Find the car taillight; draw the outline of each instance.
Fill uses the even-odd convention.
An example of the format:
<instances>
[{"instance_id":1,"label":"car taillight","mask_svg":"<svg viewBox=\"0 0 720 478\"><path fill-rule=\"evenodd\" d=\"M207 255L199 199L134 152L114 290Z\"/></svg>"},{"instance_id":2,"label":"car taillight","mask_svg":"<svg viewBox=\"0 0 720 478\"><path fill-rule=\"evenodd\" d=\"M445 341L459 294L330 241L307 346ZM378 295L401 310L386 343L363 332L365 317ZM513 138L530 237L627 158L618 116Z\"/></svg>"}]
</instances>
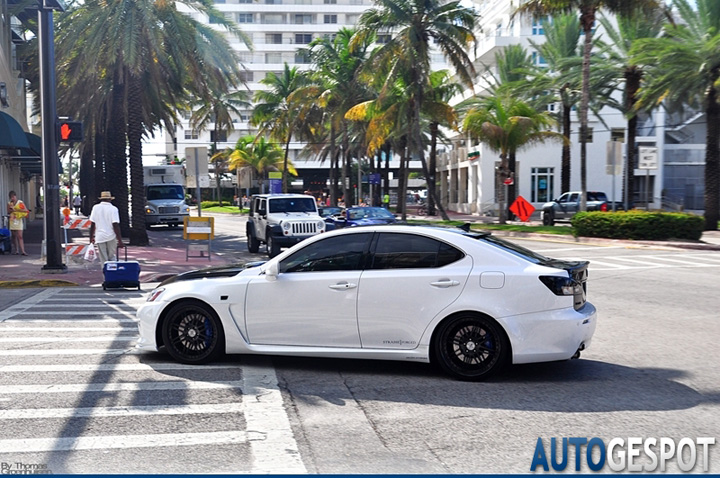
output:
<instances>
[{"instance_id":1,"label":"car taillight","mask_svg":"<svg viewBox=\"0 0 720 478\"><path fill-rule=\"evenodd\" d=\"M602 212L603 210L605 213L608 209L607 203L603 203L600 208Z\"/></svg>"},{"instance_id":2,"label":"car taillight","mask_svg":"<svg viewBox=\"0 0 720 478\"><path fill-rule=\"evenodd\" d=\"M539 278L555 295L562 296L571 296L582 293L582 283L568 277L550 276L539 276Z\"/></svg>"}]
</instances>

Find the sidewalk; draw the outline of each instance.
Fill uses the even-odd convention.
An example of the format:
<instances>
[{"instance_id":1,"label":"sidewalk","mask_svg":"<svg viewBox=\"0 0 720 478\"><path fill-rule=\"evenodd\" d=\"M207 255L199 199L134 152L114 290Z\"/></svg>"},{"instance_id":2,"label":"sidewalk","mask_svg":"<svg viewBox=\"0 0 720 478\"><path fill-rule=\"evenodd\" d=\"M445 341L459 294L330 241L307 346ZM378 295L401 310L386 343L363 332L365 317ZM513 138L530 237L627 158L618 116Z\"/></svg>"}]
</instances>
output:
<instances>
[{"instance_id":1,"label":"sidewalk","mask_svg":"<svg viewBox=\"0 0 720 478\"><path fill-rule=\"evenodd\" d=\"M66 260L67 269L65 273L46 273L41 269L48 263L42 255L42 243L44 235L44 224L42 219L28 221L24 235L25 249L28 256L4 254L0 254L0 288L36 287L99 286L103 283L102 263L88 263L81 258ZM190 270L229 264L233 261L215 253L211 253L211 261L206 257L191 257L186 260L186 242L181 238L164 238L144 247L128 246L128 259L140 262L141 271L140 278L141 283L158 282L172 275ZM69 241L81 244L89 244L89 231L70 230ZM124 259L124 251L120 249L120 259ZM60 241L64 242L62 231L58 237Z\"/></svg>"}]
</instances>

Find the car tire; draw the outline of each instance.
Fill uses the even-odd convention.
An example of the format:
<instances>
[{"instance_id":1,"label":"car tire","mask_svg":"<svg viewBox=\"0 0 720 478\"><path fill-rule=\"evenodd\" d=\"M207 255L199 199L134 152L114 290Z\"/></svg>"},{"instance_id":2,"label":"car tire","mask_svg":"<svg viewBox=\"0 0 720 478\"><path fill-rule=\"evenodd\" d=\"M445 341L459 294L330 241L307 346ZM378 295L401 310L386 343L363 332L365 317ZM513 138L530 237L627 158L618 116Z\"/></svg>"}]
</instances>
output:
<instances>
[{"instance_id":1,"label":"car tire","mask_svg":"<svg viewBox=\"0 0 720 478\"><path fill-rule=\"evenodd\" d=\"M279 254L281 249L273 237L269 230L267 233L266 246L267 244L267 253L269 258L273 258Z\"/></svg>"},{"instance_id":2,"label":"car tire","mask_svg":"<svg viewBox=\"0 0 720 478\"><path fill-rule=\"evenodd\" d=\"M546 226L553 226L555 221L554 220L554 215L552 211L543 211L543 225Z\"/></svg>"},{"instance_id":3,"label":"car tire","mask_svg":"<svg viewBox=\"0 0 720 478\"><path fill-rule=\"evenodd\" d=\"M256 238L254 233L248 227L247 234L247 239L248 251L251 253L257 253L259 249L259 240Z\"/></svg>"},{"instance_id":4,"label":"car tire","mask_svg":"<svg viewBox=\"0 0 720 478\"><path fill-rule=\"evenodd\" d=\"M505 333L498 323L486 316L475 314L463 314L445 320L440 326L435 336L433 349L437 363L445 372L458 379L468 381L475 381L482 380L492 375L502 368L507 363L510 351L509 342Z\"/></svg>"},{"instance_id":5,"label":"car tire","mask_svg":"<svg viewBox=\"0 0 720 478\"><path fill-rule=\"evenodd\" d=\"M224 349L224 333L220 320L216 314L209 306L197 301L180 302L173 306L166 315L162 327L162 338L167 351L177 361L188 364L201 364L209 362L218 357Z\"/></svg>"}]
</instances>

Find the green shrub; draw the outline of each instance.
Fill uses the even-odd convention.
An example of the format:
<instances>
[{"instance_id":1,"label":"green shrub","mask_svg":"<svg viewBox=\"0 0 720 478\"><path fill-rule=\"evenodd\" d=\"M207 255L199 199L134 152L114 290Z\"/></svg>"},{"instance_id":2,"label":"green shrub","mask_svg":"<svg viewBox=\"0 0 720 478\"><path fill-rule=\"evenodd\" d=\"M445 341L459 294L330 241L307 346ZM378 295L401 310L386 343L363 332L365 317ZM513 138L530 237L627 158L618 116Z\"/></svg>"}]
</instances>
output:
<instances>
[{"instance_id":1,"label":"green shrub","mask_svg":"<svg viewBox=\"0 0 720 478\"><path fill-rule=\"evenodd\" d=\"M704 219L700 216L684 213L632 210L625 212L604 212L598 211L577 213L572 220L572 224L575 236L598 237L622 239L647 240L665 240L672 239L699 240L702 236L704 225Z\"/></svg>"},{"instance_id":2,"label":"green shrub","mask_svg":"<svg viewBox=\"0 0 720 478\"><path fill-rule=\"evenodd\" d=\"M200 206L204 209L212 207L218 207L219 205L219 201L202 201ZM228 201L224 201L222 205L228 205Z\"/></svg>"}]
</instances>

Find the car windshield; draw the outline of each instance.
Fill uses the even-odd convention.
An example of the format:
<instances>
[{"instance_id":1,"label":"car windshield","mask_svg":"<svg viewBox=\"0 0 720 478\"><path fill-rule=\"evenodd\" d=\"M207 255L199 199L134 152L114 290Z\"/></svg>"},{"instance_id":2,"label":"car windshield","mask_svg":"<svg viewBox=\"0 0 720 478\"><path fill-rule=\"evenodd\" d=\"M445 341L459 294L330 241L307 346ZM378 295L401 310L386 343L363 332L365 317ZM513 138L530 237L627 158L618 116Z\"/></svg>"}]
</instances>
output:
<instances>
[{"instance_id":1,"label":"car windshield","mask_svg":"<svg viewBox=\"0 0 720 478\"><path fill-rule=\"evenodd\" d=\"M337 215L341 213L342 212L342 208L336 207L325 207L318 210L321 216L325 217Z\"/></svg>"},{"instance_id":2,"label":"car windshield","mask_svg":"<svg viewBox=\"0 0 720 478\"><path fill-rule=\"evenodd\" d=\"M368 207L366 208L355 208L348 210L348 219L353 220L368 218L380 218L384 219L391 218L395 218L392 214L384 208L376 207Z\"/></svg>"},{"instance_id":3,"label":"car windshield","mask_svg":"<svg viewBox=\"0 0 720 478\"><path fill-rule=\"evenodd\" d=\"M313 198L276 198L269 200L269 213L295 212L316 213L316 206Z\"/></svg>"},{"instance_id":4,"label":"car windshield","mask_svg":"<svg viewBox=\"0 0 720 478\"><path fill-rule=\"evenodd\" d=\"M152 185L148 187L146 200L180 200L184 199L183 188L179 185Z\"/></svg>"}]
</instances>

